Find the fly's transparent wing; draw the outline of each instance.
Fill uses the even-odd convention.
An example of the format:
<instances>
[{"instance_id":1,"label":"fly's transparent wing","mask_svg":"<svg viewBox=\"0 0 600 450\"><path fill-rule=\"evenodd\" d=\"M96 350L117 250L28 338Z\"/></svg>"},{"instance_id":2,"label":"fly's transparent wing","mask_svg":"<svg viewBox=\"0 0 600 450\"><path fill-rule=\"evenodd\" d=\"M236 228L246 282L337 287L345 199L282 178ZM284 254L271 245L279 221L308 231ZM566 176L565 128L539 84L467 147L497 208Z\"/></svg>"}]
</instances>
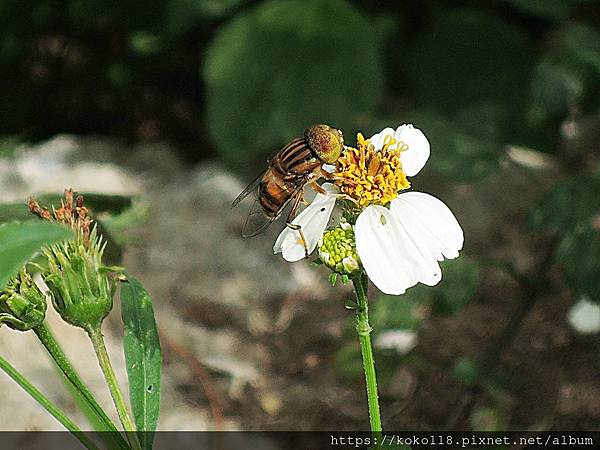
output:
<instances>
[{"instance_id":1,"label":"fly's transparent wing","mask_svg":"<svg viewBox=\"0 0 600 450\"><path fill-rule=\"evenodd\" d=\"M272 223L277 219L290 203L294 202L299 199L303 190L302 186L299 186L285 201L274 216L266 215L259 199L256 199L245 222L242 232L242 236L246 238L255 236L266 230L269 226Z\"/></svg>"},{"instance_id":2,"label":"fly's transparent wing","mask_svg":"<svg viewBox=\"0 0 600 450\"><path fill-rule=\"evenodd\" d=\"M245 221L242 231L242 236L246 238L252 237L264 232L277 217L268 217L265 213L258 199L256 199Z\"/></svg>"},{"instance_id":3,"label":"fly's transparent wing","mask_svg":"<svg viewBox=\"0 0 600 450\"><path fill-rule=\"evenodd\" d=\"M234 200L232 203L231 208L235 207L251 193L258 194L258 186L265 172L262 172L250 183L246 187Z\"/></svg>"}]
</instances>

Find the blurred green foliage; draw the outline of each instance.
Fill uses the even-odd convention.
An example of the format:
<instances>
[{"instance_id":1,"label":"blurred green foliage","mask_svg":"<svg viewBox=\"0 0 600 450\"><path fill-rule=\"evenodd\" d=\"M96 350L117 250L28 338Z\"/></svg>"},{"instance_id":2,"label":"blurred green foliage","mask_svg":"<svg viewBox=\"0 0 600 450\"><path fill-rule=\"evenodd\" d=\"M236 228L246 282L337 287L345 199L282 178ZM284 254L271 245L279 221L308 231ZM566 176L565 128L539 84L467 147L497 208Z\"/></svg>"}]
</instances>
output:
<instances>
[{"instance_id":1,"label":"blurred green foliage","mask_svg":"<svg viewBox=\"0 0 600 450\"><path fill-rule=\"evenodd\" d=\"M227 161L242 165L254 155L266 156L282 143L296 136L313 123L330 123L344 130L354 129L354 125L361 115L369 114L380 99L382 92L381 35L373 22L343 0L279 0L265 2L241 14L221 28L207 52L204 73L208 97L207 121L210 133Z\"/></svg>"},{"instance_id":2,"label":"blurred green foliage","mask_svg":"<svg viewBox=\"0 0 600 450\"><path fill-rule=\"evenodd\" d=\"M376 4L368 0L160 0L156 2L83 0L6 0L0 3L0 79L2 91L0 134L40 138L59 132L110 133L143 140L172 139L182 145L187 157L198 160L218 152L229 163L242 168L262 160L314 122L330 122L344 129L349 143L358 129L370 134L385 126L411 121L426 130L436 156L431 168L442 175L465 182L480 181L495 170L505 144L517 144L552 153L559 152L560 123L575 110L581 113L597 111L600 83L600 40L597 32L599 3L588 0L549 0L542 2L499 0L492 2L409 1Z\"/></svg>"},{"instance_id":3,"label":"blurred green foliage","mask_svg":"<svg viewBox=\"0 0 600 450\"><path fill-rule=\"evenodd\" d=\"M513 24L509 24L499 17L474 10L459 8L440 8L433 11L434 15L428 29L413 42L407 51L406 68L413 86L416 99L419 105L452 114L464 108L482 101L499 105L508 108L514 107L521 103L527 88L527 76L531 69L533 49L525 30Z\"/></svg>"},{"instance_id":4,"label":"blurred green foliage","mask_svg":"<svg viewBox=\"0 0 600 450\"><path fill-rule=\"evenodd\" d=\"M600 284L598 280L600 273L600 169L588 174L574 176L560 181L539 203L531 215L531 223L535 229L552 232L556 237L558 242L554 257L555 262L563 268L566 281L577 295L589 297L591 301L600 302Z\"/></svg>"},{"instance_id":5,"label":"blurred green foliage","mask_svg":"<svg viewBox=\"0 0 600 450\"><path fill-rule=\"evenodd\" d=\"M441 263L443 273L441 282L434 287L419 284L408 290L400 297L383 295L378 298L371 307L370 317L376 333L392 329L411 329L416 330L424 316L423 309L430 310L433 314L444 315L453 314L459 311L477 296L480 280L480 267L478 261L465 255L461 255L458 259L445 261Z\"/></svg>"},{"instance_id":6,"label":"blurred green foliage","mask_svg":"<svg viewBox=\"0 0 600 450\"><path fill-rule=\"evenodd\" d=\"M592 2L595 0L522 0L503 0L508 4L520 10L525 13L548 19L557 20L566 19L578 5Z\"/></svg>"},{"instance_id":7,"label":"blurred green foliage","mask_svg":"<svg viewBox=\"0 0 600 450\"><path fill-rule=\"evenodd\" d=\"M567 24L550 35L552 46L538 61L534 69L531 84L531 96L529 101L528 120L532 126L537 127L562 120L569 112L569 108L578 105L587 109L598 108L597 94L600 83L600 35L594 28L581 24Z\"/></svg>"},{"instance_id":8,"label":"blurred green foliage","mask_svg":"<svg viewBox=\"0 0 600 450\"><path fill-rule=\"evenodd\" d=\"M381 295L370 302L369 310L370 322L373 328L372 338L375 342L379 335L388 331L401 330L418 332L423 321L430 315L442 315L455 314L470 302L476 299L480 281L480 271L478 263L470 257L461 255L460 258L442 263L443 280L434 288L420 284L408 290L401 296ZM350 382L356 380L362 373L360 349L357 345L354 327L354 316L349 315L345 332L348 341L336 354L335 366L337 374L344 380ZM377 350L377 366L379 382L384 385L390 380L401 361L408 355L401 355L393 350ZM466 363L459 361L452 372L461 381L467 384L475 383L479 379L473 362L473 372Z\"/></svg>"}]
</instances>

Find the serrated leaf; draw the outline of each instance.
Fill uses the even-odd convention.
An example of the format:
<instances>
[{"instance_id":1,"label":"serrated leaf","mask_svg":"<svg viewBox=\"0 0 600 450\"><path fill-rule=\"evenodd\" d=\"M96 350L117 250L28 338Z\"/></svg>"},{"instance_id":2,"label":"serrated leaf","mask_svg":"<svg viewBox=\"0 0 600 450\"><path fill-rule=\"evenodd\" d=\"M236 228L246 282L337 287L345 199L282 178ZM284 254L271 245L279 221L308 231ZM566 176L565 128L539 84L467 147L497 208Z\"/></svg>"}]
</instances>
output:
<instances>
[{"instance_id":1,"label":"serrated leaf","mask_svg":"<svg viewBox=\"0 0 600 450\"><path fill-rule=\"evenodd\" d=\"M236 15L234 19L222 26L208 50L203 73L207 91L207 109L210 134L227 161L240 166L250 159L262 159L314 123L331 123L350 135L357 120L370 112L377 104L382 93L383 69L380 59L382 32L350 3L342 0L315 0L308 2L300 0L272 0L263 2Z\"/></svg>"},{"instance_id":2,"label":"serrated leaf","mask_svg":"<svg viewBox=\"0 0 600 450\"><path fill-rule=\"evenodd\" d=\"M154 436L160 410L160 383L162 359L160 343L151 300L149 295L137 279L130 277L121 286L122 319L124 326L124 350L129 382L129 390L130 402L143 449L151 449L153 444Z\"/></svg>"},{"instance_id":3,"label":"serrated leaf","mask_svg":"<svg viewBox=\"0 0 600 450\"><path fill-rule=\"evenodd\" d=\"M28 222L13 222L0 225L0 288L4 287L10 278L16 274L20 268L30 261L35 254L44 246L73 237L72 231L68 228L58 224L37 220Z\"/></svg>"}]
</instances>

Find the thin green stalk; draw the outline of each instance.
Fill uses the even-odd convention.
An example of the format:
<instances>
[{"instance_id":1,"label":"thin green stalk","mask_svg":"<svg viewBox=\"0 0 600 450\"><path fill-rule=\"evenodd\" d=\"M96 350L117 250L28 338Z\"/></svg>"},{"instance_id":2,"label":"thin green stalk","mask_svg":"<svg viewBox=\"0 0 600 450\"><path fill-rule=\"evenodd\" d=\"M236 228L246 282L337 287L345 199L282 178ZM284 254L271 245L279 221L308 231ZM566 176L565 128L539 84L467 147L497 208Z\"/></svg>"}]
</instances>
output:
<instances>
[{"instance_id":1,"label":"thin green stalk","mask_svg":"<svg viewBox=\"0 0 600 450\"><path fill-rule=\"evenodd\" d=\"M98 447L88 438L86 434L81 431L78 426L67 417L63 411L59 409L56 405L49 400L6 360L0 356L0 368L10 377L34 399L81 442L87 448L91 450L98 450Z\"/></svg>"},{"instance_id":2,"label":"thin green stalk","mask_svg":"<svg viewBox=\"0 0 600 450\"><path fill-rule=\"evenodd\" d=\"M130 447L118 430L112 421L98 403L94 396L81 379L71 363L54 337L49 327L44 323L33 329L38 338L58 367L65 377L81 396L81 398L90 406L90 411L94 413L98 420L103 426L105 431L109 432L112 439L119 448L129 449Z\"/></svg>"},{"instance_id":3,"label":"thin green stalk","mask_svg":"<svg viewBox=\"0 0 600 450\"><path fill-rule=\"evenodd\" d=\"M93 329L91 328L87 331L93 346L100 366L106 380L121 422L129 438L130 435L132 447L138 450L142 450L136 433L136 428L132 420L120 389L115 373L111 364L109 356L105 346L104 339L100 327Z\"/></svg>"},{"instance_id":4,"label":"thin green stalk","mask_svg":"<svg viewBox=\"0 0 600 450\"><path fill-rule=\"evenodd\" d=\"M359 338L366 383L371 431L379 434L382 430L379 406L377 385L373 353L370 336L372 329L369 324L368 311L368 300L366 290L369 281L363 273L353 279L353 282L357 297L356 320L356 328Z\"/></svg>"}]
</instances>

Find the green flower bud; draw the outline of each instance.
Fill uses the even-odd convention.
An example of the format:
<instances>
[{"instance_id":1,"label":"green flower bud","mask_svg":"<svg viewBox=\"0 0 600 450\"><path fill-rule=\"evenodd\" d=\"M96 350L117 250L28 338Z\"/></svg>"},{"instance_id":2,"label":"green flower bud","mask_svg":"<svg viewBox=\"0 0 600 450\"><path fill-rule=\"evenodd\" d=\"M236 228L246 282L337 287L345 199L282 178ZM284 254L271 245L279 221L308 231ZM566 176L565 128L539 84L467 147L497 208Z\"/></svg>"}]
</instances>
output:
<instances>
[{"instance_id":1,"label":"green flower bud","mask_svg":"<svg viewBox=\"0 0 600 450\"><path fill-rule=\"evenodd\" d=\"M102 265L102 260L105 244L94 228L87 238L80 232L77 239L50 246L44 253L48 261L48 272L43 277L50 290L53 305L63 320L73 325L87 330L96 329L111 310L113 303L113 297L116 285L109 275L109 270Z\"/></svg>"},{"instance_id":2,"label":"green flower bud","mask_svg":"<svg viewBox=\"0 0 600 450\"><path fill-rule=\"evenodd\" d=\"M342 221L340 226L326 231L319 243L319 254L321 261L335 272L342 274L352 274L360 270L360 259L357 253L353 228L349 223Z\"/></svg>"},{"instance_id":3,"label":"green flower bud","mask_svg":"<svg viewBox=\"0 0 600 450\"><path fill-rule=\"evenodd\" d=\"M30 274L23 268L21 272L11 280L0 294L0 326L4 323L13 329L21 331L27 331L39 325L44 321L47 305L46 297L40 290L34 282Z\"/></svg>"}]
</instances>

